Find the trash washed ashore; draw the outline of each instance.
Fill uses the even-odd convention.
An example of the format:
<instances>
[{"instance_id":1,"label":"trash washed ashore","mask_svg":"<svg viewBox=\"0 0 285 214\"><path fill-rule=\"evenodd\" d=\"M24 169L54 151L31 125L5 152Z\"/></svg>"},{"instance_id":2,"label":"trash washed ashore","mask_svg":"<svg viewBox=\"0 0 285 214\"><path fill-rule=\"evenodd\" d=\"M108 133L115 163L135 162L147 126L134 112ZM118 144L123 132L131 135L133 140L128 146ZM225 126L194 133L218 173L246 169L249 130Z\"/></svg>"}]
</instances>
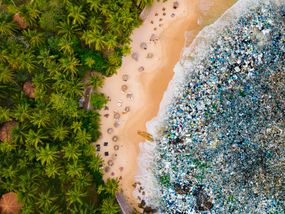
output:
<instances>
[{"instance_id":1,"label":"trash washed ashore","mask_svg":"<svg viewBox=\"0 0 285 214\"><path fill-rule=\"evenodd\" d=\"M282 213L285 208L285 80L285 1L271 0L256 1L240 0L215 23L201 32L190 48L186 50L182 59L175 69L175 76L169 87L162 103L159 115L149 125L149 132L155 136L155 143L148 142L141 145L140 170L137 180L144 186L145 194L141 197L147 205L158 208L160 213L229 213Z\"/></svg>"}]
</instances>

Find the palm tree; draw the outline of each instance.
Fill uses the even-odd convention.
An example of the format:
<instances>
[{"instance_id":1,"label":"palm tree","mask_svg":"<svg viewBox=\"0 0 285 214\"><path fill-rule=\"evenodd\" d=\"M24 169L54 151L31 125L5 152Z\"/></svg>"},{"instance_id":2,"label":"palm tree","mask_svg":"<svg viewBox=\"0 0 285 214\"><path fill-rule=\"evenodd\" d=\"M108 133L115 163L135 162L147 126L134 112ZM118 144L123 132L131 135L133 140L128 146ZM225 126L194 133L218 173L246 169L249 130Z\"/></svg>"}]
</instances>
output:
<instances>
[{"instance_id":1,"label":"palm tree","mask_svg":"<svg viewBox=\"0 0 285 214\"><path fill-rule=\"evenodd\" d=\"M36 67L35 62L35 55L34 55L30 52L22 52L18 57L20 63L19 65L19 69L25 70L29 72L29 73L33 73L31 72L34 71Z\"/></svg>"},{"instance_id":2,"label":"palm tree","mask_svg":"<svg viewBox=\"0 0 285 214\"><path fill-rule=\"evenodd\" d=\"M67 22L61 21L63 22L59 22L59 25L57 33L67 39L70 40L74 37L74 35L78 30L78 25L74 24L70 24L69 20L65 21Z\"/></svg>"},{"instance_id":3,"label":"palm tree","mask_svg":"<svg viewBox=\"0 0 285 214\"><path fill-rule=\"evenodd\" d=\"M106 34L105 38L104 38L106 46L108 47L106 48L112 49L116 48L118 43L117 42L117 36L109 33L107 34Z\"/></svg>"},{"instance_id":4,"label":"palm tree","mask_svg":"<svg viewBox=\"0 0 285 214\"><path fill-rule=\"evenodd\" d=\"M106 43L105 39L104 41L104 36L98 31L90 31L86 30L88 31L84 31L81 38L86 44L95 48L95 50L97 50L99 51L103 49Z\"/></svg>"},{"instance_id":5,"label":"palm tree","mask_svg":"<svg viewBox=\"0 0 285 214\"><path fill-rule=\"evenodd\" d=\"M119 188L119 180L117 179L107 179L107 180L104 187L105 192L113 197L115 196L116 192L118 192Z\"/></svg>"},{"instance_id":6,"label":"palm tree","mask_svg":"<svg viewBox=\"0 0 285 214\"><path fill-rule=\"evenodd\" d=\"M98 11L100 8L100 1L98 0L88 0L86 1L89 5L90 10L93 11L98 12Z\"/></svg>"},{"instance_id":7,"label":"palm tree","mask_svg":"<svg viewBox=\"0 0 285 214\"><path fill-rule=\"evenodd\" d=\"M9 109L4 107L1 107L0 105L0 123L5 122L11 120L10 117L11 117L11 113Z\"/></svg>"},{"instance_id":8,"label":"palm tree","mask_svg":"<svg viewBox=\"0 0 285 214\"><path fill-rule=\"evenodd\" d=\"M89 81L88 79L90 86L91 84L94 89L101 88L103 86L104 82L104 77L100 75L92 75L89 79Z\"/></svg>"},{"instance_id":9,"label":"palm tree","mask_svg":"<svg viewBox=\"0 0 285 214\"><path fill-rule=\"evenodd\" d=\"M48 77L46 73L38 73L33 77L32 82L36 89L40 89L44 90L44 91L48 89L49 85L50 78Z\"/></svg>"},{"instance_id":10,"label":"palm tree","mask_svg":"<svg viewBox=\"0 0 285 214\"><path fill-rule=\"evenodd\" d=\"M40 110L33 112L33 113L30 118L31 123L39 128L44 127L46 127L48 124L50 120L50 113L49 115L48 110L41 110L40 108Z\"/></svg>"},{"instance_id":11,"label":"palm tree","mask_svg":"<svg viewBox=\"0 0 285 214\"><path fill-rule=\"evenodd\" d=\"M83 24L86 17L85 18L86 13L83 11L82 10L82 6L71 5L68 9L69 12L68 17L70 17L74 20L72 22L73 24L77 24L82 25Z\"/></svg>"},{"instance_id":12,"label":"palm tree","mask_svg":"<svg viewBox=\"0 0 285 214\"><path fill-rule=\"evenodd\" d=\"M0 83L6 84L8 83L12 83L16 82L14 80L14 72L9 69L9 67L2 64L0 64Z\"/></svg>"},{"instance_id":13,"label":"palm tree","mask_svg":"<svg viewBox=\"0 0 285 214\"><path fill-rule=\"evenodd\" d=\"M103 162L102 158L98 155L94 155L90 161L88 163L89 168L94 172L98 172L102 173L102 168Z\"/></svg>"},{"instance_id":14,"label":"palm tree","mask_svg":"<svg viewBox=\"0 0 285 214\"><path fill-rule=\"evenodd\" d=\"M37 59L38 59L40 63L42 63L44 67L45 67L49 66L53 64L55 59L58 57L54 55L52 55L50 54L50 50L48 49L40 49L40 53L37 57Z\"/></svg>"},{"instance_id":15,"label":"palm tree","mask_svg":"<svg viewBox=\"0 0 285 214\"><path fill-rule=\"evenodd\" d=\"M55 127L51 130L51 134L54 140L58 140L62 141L67 137L69 132L67 127L61 126L63 125L59 125Z\"/></svg>"},{"instance_id":16,"label":"palm tree","mask_svg":"<svg viewBox=\"0 0 285 214\"><path fill-rule=\"evenodd\" d=\"M14 110L13 113L13 117L20 122L23 122L29 118L30 113L29 109L29 105L26 103L21 103L23 104L18 104Z\"/></svg>"},{"instance_id":17,"label":"palm tree","mask_svg":"<svg viewBox=\"0 0 285 214\"><path fill-rule=\"evenodd\" d=\"M14 142L17 144L17 143L22 144L24 144L25 140L26 126L24 125L17 124L13 129L12 131L13 141Z\"/></svg>"},{"instance_id":18,"label":"palm tree","mask_svg":"<svg viewBox=\"0 0 285 214\"><path fill-rule=\"evenodd\" d=\"M4 167L6 168L1 169L1 177L8 179L14 179L16 177L17 173L17 168L16 170L15 166L11 165L8 167Z\"/></svg>"},{"instance_id":19,"label":"palm tree","mask_svg":"<svg viewBox=\"0 0 285 214\"><path fill-rule=\"evenodd\" d=\"M70 207L72 205L78 203L82 205L83 204L82 199L83 196L84 198L87 194L86 192L82 191L80 187L76 186L73 186L75 187L69 189L66 194L67 200Z\"/></svg>"},{"instance_id":20,"label":"palm tree","mask_svg":"<svg viewBox=\"0 0 285 214\"><path fill-rule=\"evenodd\" d=\"M79 143L82 144L88 144L91 140L92 139L90 134L85 131L87 130L79 130L76 134L75 140Z\"/></svg>"},{"instance_id":21,"label":"palm tree","mask_svg":"<svg viewBox=\"0 0 285 214\"><path fill-rule=\"evenodd\" d=\"M144 7L153 3L153 0L136 0L137 7L138 5L140 8L144 8Z\"/></svg>"},{"instance_id":22,"label":"palm tree","mask_svg":"<svg viewBox=\"0 0 285 214\"><path fill-rule=\"evenodd\" d=\"M29 128L29 132L26 134L25 135L26 139L26 143L29 145L32 145L36 147L37 149L38 145L38 144L42 144L44 139L47 139L47 137L43 135L41 130L37 130L36 133L34 130L30 129Z\"/></svg>"},{"instance_id":23,"label":"palm tree","mask_svg":"<svg viewBox=\"0 0 285 214\"><path fill-rule=\"evenodd\" d=\"M72 129L74 133L76 133L81 130L82 124L82 122L77 121L73 121L72 126L71 124L71 129Z\"/></svg>"},{"instance_id":24,"label":"palm tree","mask_svg":"<svg viewBox=\"0 0 285 214\"><path fill-rule=\"evenodd\" d=\"M24 31L23 34L28 40L29 44L33 47L38 47L43 44L44 40L44 34L37 31L38 30L32 30L28 29Z\"/></svg>"},{"instance_id":25,"label":"palm tree","mask_svg":"<svg viewBox=\"0 0 285 214\"><path fill-rule=\"evenodd\" d=\"M0 35L3 36L9 36L13 35L13 34L17 29L17 25L13 22L8 20L8 16L1 12L0 19Z\"/></svg>"},{"instance_id":26,"label":"palm tree","mask_svg":"<svg viewBox=\"0 0 285 214\"><path fill-rule=\"evenodd\" d=\"M64 154L64 158L68 159L69 160L77 160L81 155L79 148L79 145L70 143L69 141L68 144L65 146L64 146L62 150Z\"/></svg>"},{"instance_id":27,"label":"palm tree","mask_svg":"<svg viewBox=\"0 0 285 214\"><path fill-rule=\"evenodd\" d=\"M91 17L90 19L89 17L88 24L88 28L92 30L93 31L101 31L102 29L102 23L103 23L102 19L101 19L98 17Z\"/></svg>"},{"instance_id":28,"label":"palm tree","mask_svg":"<svg viewBox=\"0 0 285 214\"><path fill-rule=\"evenodd\" d=\"M39 195L36 203L39 207L40 208L45 210L49 210L52 204L53 204L56 199L56 197L52 197L50 191L50 190L45 191L47 192L41 192Z\"/></svg>"},{"instance_id":29,"label":"palm tree","mask_svg":"<svg viewBox=\"0 0 285 214\"><path fill-rule=\"evenodd\" d=\"M36 153L37 159L37 160L41 162L42 165L48 165L55 161L57 157L58 152L57 152L55 147L51 147L50 149L49 144L45 144L47 145L45 147L41 147L38 151L37 155Z\"/></svg>"},{"instance_id":30,"label":"palm tree","mask_svg":"<svg viewBox=\"0 0 285 214\"><path fill-rule=\"evenodd\" d=\"M120 210L119 206L115 203L113 198L109 198L109 197L105 199L104 198L101 209L101 214L117 214Z\"/></svg>"},{"instance_id":31,"label":"palm tree","mask_svg":"<svg viewBox=\"0 0 285 214\"><path fill-rule=\"evenodd\" d=\"M73 178L75 177L79 177L84 169L77 160L73 161L72 163L68 163L67 165L67 169L66 174L71 177Z\"/></svg>"},{"instance_id":32,"label":"palm tree","mask_svg":"<svg viewBox=\"0 0 285 214\"><path fill-rule=\"evenodd\" d=\"M64 52L62 53L69 55L73 53L73 49L71 41L70 41L64 37L63 36L60 40L60 41L58 45L59 45L59 49L62 51Z\"/></svg>"},{"instance_id":33,"label":"palm tree","mask_svg":"<svg viewBox=\"0 0 285 214\"><path fill-rule=\"evenodd\" d=\"M51 163L47 165L46 164L45 171L46 175L50 178L54 178L59 175L60 175L60 168L57 164L53 162L54 163Z\"/></svg>"},{"instance_id":34,"label":"palm tree","mask_svg":"<svg viewBox=\"0 0 285 214\"><path fill-rule=\"evenodd\" d=\"M80 61L73 56L66 56L68 57L60 58L59 60L60 64L60 68L64 71L69 73L73 76L75 76L76 75L78 71L77 67L80 65Z\"/></svg>"},{"instance_id":35,"label":"palm tree","mask_svg":"<svg viewBox=\"0 0 285 214\"><path fill-rule=\"evenodd\" d=\"M8 58L8 51L6 49L2 49L1 47L0 54L0 62L4 63L7 62Z\"/></svg>"},{"instance_id":36,"label":"palm tree","mask_svg":"<svg viewBox=\"0 0 285 214\"><path fill-rule=\"evenodd\" d=\"M20 13L23 18L24 18L25 22L26 23L30 26L36 25L35 24L38 17L39 19L40 13L40 11L34 6L30 6L26 5L20 8Z\"/></svg>"}]
</instances>

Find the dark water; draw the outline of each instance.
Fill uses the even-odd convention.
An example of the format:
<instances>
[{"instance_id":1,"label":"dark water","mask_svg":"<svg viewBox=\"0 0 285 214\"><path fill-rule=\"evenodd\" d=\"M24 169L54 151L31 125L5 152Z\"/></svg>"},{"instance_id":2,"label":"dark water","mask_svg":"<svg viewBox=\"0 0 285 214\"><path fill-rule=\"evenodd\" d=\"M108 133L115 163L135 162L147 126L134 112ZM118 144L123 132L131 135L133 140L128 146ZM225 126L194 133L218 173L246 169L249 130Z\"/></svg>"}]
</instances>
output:
<instances>
[{"instance_id":1,"label":"dark water","mask_svg":"<svg viewBox=\"0 0 285 214\"><path fill-rule=\"evenodd\" d=\"M243 15L232 25L225 27L212 42L209 47L208 54L187 71L188 75L183 87L170 105L164 127L164 132L157 141L157 148L158 154L155 175L161 185L160 189L161 195L161 213L197 213L201 212L222 213L283 213L285 209L285 67L285 3L275 5L273 1L268 4L262 4Z\"/></svg>"}]
</instances>

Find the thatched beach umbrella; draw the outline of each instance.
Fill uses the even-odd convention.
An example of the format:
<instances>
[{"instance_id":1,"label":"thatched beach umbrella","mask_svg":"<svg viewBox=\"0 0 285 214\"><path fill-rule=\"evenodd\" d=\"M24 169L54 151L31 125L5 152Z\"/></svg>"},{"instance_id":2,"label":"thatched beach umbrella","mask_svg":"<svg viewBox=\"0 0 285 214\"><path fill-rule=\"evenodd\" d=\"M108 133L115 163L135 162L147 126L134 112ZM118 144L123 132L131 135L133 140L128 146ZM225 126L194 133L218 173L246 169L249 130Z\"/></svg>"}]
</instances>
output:
<instances>
[{"instance_id":1,"label":"thatched beach umbrella","mask_svg":"<svg viewBox=\"0 0 285 214\"><path fill-rule=\"evenodd\" d=\"M152 34L150 38L151 43L152 42L154 42L158 41L159 38L156 34Z\"/></svg>"},{"instance_id":2,"label":"thatched beach umbrella","mask_svg":"<svg viewBox=\"0 0 285 214\"><path fill-rule=\"evenodd\" d=\"M119 145L115 145L114 148L115 151L119 150Z\"/></svg>"},{"instance_id":3,"label":"thatched beach umbrella","mask_svg":"<svg viewBox=\"0 0 285 214\"><path fill-rule=\"evenodd\" d=\"M126 113L130 111L130 107L128 106L126 106L124 110L125 110Z\"/></svg>"},{"instance_id":4,"label":"thatched beach umbrella","mask_svg":"<svg viewBox=\"0 0 285 214\"><path fill-rule=\"evenodd\" d=\"M145 50L147 49L147 44L144 42L143 41L140 45L141 48Z\"/></svg>"},{"instance_id":5,"label":"thatched beach umbrella","mask_svg":"<svg viewBox=\"0 0 285 214\"><path fill-rule=\"evenodd\" d=\"M112 139L114 142L117 142L119 138L117 137L119 136L113 136Z\"/></svg>"},{"instance_id":6,"label":"thatched beach umbrella","mask_svg":"<svg viewBox=\"0 0 285 214\"><path fill-rule=\"evenodd\" d=\"M121 88L122 91L125 92L128 90L128 86L126 85L122 85Z\"/></svg>"},{"instance_id":7,"label":"thatched beach umbrella","mask_svg":"<svg viewBox=\"0 0 285 214\"><path fill-rule=\"evenodd\" d=\"M119 118L120 120L120 114L118 112L114 112L114 119L118 120Z\"/></svg>"},{"instance_id":8,"label":"thatched beach umbrella","mask_svg":"<svg viewBox=\"0 0 285 214\"><path fill-rule=\"evenodd\" d=\"M114 127L117 128L121 125L120 124L117 120L114 124Z\"/></svg>"},{"instance_id":9,"label":"thatched beach umbrella","mask_svg":"<svg viewBox=\"0 0 285 214\"><path fill-rule=\"evenodd\" d=\"M106 163L108 163L108 166L113 166L114 164L115 163L111 160L110 160Z\"/></svg>"},{"instance_id":10,"label":"thatched beach umbrella","mask_svg":"<svg viewBox=\"0 0 285 214\"><path fill-rule=\"evenodd\" d=\"M141 65L138 69L139 72L141 72L145 70L146 69L142 66Z\"/></svg>"},{"instance_id":11,"label":"thatched beach umbrella","mask_svg":"<svg viewBox=\"0 0 285 214\"><path fill-rule=\"evenodd\" d=\"M131 56L132 58L133 59L136 61L138 61L138 57L139 57L138 53L134 52L134 54L133 52Z\"/></svg>"},{"instance_id":12,"label":"thatched beach umbrella","mask_svg":"<svg viewBox=\"0 0 285 214\"><path fill-rule=\"evenodd\" d=\"M124 74L122 77L123 82L124 81L128 81L129 77L127 74Z\"/></svg>"},{"instance_id":13,"label":"thatched beach umbrella","mask_svg":"<svg viewBox=\"0 0 285 214\"><path fill-rule=\"evenodd\" d=\"M108 134L114 133L112 132L114 131L113 128L108 128L107 131Z\"/></svg>"},{"instance_id":14,"label":"thatched beach umbrella","mask_svg":"<svg viewBox=\"0 0 285 214\"><path fill-rule=\"evenodd\" d=\"M179 3L177 1L173 3L173 9L177 9L179 7Z\"/></svg>"},{"instance_id":15,"label":"thatched beach umbrella","mask_svg":"<svg viewBox=\"0 0 285 214\"><path fill-rule=\"evenodd\" d=\"M150 52L150 53L147 54L147 58L151 58L149 59L153 58L154 54Z\"/></svg>"}]
</instances>

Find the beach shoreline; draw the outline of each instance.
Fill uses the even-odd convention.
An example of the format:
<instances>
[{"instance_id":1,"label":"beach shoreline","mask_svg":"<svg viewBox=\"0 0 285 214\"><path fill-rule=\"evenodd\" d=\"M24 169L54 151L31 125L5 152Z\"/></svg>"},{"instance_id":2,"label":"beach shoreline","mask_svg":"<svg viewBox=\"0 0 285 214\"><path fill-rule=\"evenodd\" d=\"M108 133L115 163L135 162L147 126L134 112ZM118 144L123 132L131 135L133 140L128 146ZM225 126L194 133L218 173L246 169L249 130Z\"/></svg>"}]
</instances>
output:
<instances>
[{"instance_id":1,"label":"beach shoreline","mask_svg":"<svg viewBox=\"0 0 285 214\"><path fill-rule=\"evenodd\" d=\"M201 9L198 0L191 2L184 0L177 1L179 4L175 10L173 7L175 0L171 0L164 3L160 3L156 2L148 11L148 15L141 26L133 32L132 39L132 53L124 58L123 63L117 74L107 79L105 85L102 89L103 93L110 97L110 101L105 109L100 112L103 119L101 127L102 136L97 143L100 147L100 152L105 162L104 169L105 173L104 178L118 178L120 181L120 187L129 204L134 208L138 208L139 199L134 197L134 189L135 177L138 172L138 159L140 152L139 144L146 140L137 134L137 131L146 131L146 123L156 116L159 110L160 103L167 87L174 74L173 69L180 58L186 41L185 34L190 31L191 33L191 39L187 38L187 42L191 42L202 28L201 19ZM123 81L124 75L128 75L128 81ZM153 34L155 37L155 41L149 41ZM142 48L142 43L146 43L147 49ZM122 91L123 85L127 85L127 89ZM127 107L131 110L126 113L125 108ZM116 142L113 141L115 135ZM150 53L152 56L148 57Z\"/></svg>"}]
</instances>

